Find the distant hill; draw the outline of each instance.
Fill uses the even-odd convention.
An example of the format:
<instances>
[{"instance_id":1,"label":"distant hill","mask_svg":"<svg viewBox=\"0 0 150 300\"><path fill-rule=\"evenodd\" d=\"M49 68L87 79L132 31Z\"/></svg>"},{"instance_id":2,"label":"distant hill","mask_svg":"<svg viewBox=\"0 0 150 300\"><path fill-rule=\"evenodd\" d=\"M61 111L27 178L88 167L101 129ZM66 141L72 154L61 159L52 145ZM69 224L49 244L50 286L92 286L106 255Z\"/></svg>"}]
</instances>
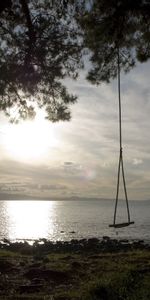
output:
<instances>
[{"instance_id":1,"label":"distant hill","mask_svg":"<svg viewBox=\"0 0 150 300\"><path fill-rule=\"evenodd\" d=\"M40 197L28 195L16 194L0 193L0 200L33 200L54 201L115 201L114 199L108 198L84 197L78 197L74 196L70 197ZM148 199L146 200L129 200L131 201L135 201L139 202L143 201L149 203L150 203L150 200ZM124 201L124 199L120 199L119 201Z\"/></svg>"},{"instance_id":2,"label":"distant hill","mask_svg":"<svg viewBox=\"0 0 150 300\"><path fill-rule=\"evenodd\" d=\"M27 195L18 194L14 194L0 193L0 200L41 200L43 199Z\"/></svg>"},{"instance_id":3,"label":"distant hill","mask_svg":"<svg viewBox=\"0 0 150 300\"><path fill-rule=\"evenodd\" d=\"M98 198L90 197L78 197L74 196L70 197L40 197L28 195L16 194L0 193L0 200L48 200L46 201L50 200L65 201L63 200L70 201L92 201L97 200L102 201L107 200L113 200L111 199Z\"/></svg>"}]
</instances>

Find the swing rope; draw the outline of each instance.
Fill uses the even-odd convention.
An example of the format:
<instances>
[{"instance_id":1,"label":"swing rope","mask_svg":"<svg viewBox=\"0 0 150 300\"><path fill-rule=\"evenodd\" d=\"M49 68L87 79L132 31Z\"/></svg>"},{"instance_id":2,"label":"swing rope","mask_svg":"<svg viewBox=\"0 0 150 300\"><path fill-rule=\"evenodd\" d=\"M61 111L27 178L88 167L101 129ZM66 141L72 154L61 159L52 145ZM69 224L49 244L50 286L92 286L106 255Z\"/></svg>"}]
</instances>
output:
<instances>
[{"instance_id":1,"label":"swing rope","mask_svg":"<svg viewBox=\"0 0 150 300\"><path fill-rule=\"evenodd\" d=\"M118 47L117 58L118 76L118 91L119 109L119 135L120 149L119 160L118 169L117 182L117 186L116 197L114 215L113 224L111 225L108 226L110 227L124 227L134 223L130 221L130 215L128 199L127 192L125 177L123 160L123 156L122 139L122 122L121 103L121 93L120 74L120 52ZM125 196L127 210L128 222L124 223L116 224L116 218L118 201L120 182L120 171L122 171L123 184Z\"/></svg>"}]
</instances>

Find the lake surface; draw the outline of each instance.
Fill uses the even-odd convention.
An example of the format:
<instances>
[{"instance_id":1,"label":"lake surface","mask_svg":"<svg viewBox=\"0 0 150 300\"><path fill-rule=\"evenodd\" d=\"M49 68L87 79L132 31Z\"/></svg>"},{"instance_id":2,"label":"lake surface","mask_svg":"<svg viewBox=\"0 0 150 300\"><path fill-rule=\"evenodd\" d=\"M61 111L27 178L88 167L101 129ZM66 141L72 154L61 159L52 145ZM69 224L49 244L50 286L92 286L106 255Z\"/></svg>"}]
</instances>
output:
<instances>
[{"instance_id":1,"label":"lake surface","mask_svg":"<svg viewBox=\"0 0 150 300\"><path fill-rule=\"evenodd\" d=\"M11 240L22 239L26 239L28 240L33 239L46 238L53 241L60 240L68 240L94 237L101 238L105 235L117 238L142 239L150 241L150 201L130 201L131 219L135 221L135 224L125 228L117 229L109 228L109 224L112 224L114 205L114 201L110 200L89 200L79 201L73 200L75 201L0 201L0 239L6 238ZM120 200L118 210L118 221L120 222L126 221L127 216L126 211L125 202Z\"/></svg>"}]
</instances>

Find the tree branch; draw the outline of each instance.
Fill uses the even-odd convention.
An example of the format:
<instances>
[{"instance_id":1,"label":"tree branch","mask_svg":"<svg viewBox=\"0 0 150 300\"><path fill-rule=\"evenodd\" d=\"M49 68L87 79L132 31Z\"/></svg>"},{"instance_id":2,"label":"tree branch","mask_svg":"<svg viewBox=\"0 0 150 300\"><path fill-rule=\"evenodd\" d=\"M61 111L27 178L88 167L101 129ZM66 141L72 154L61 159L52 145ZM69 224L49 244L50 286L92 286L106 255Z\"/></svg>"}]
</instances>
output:
<instances>
[{"instance_id":1,"label":"tree branch","mask_svg":"<svg viewBox=\"0 0 150 300\"><path fill-rule=\"evenodd\" d=\"M30 42L31 44L33 43L35 39L35 35L32 22L30 13L28 5L26 1L27 0L20 0L20 1L22 8L24 14L27 22L27 25L29 33Z\"/></svg>"}]
</instances>

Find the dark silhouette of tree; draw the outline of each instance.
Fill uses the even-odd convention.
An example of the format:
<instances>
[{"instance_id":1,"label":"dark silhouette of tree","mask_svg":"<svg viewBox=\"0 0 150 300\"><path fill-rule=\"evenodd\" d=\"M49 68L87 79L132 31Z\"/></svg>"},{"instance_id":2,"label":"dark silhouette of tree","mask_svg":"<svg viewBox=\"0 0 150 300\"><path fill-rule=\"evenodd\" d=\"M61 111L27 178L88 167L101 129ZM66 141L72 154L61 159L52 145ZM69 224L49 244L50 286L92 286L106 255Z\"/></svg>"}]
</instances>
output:
<instances>
[{"instance_id":1,"label":"dark silhouette of tree","mask_svg":"<svg viewBox=\"0 0 150 300\"><path fill-rule=\"evenodd\" d=\"M44 107L47 113L47 118L54 122L60 120L70 120L70 115L69 104L76 102L76 96L69 94L65 86L62 82L65 77L71 77L76 80L78 74L77 71L79 67L82 67L81 56L81 40L77 23L75 20L74 15L79 8L77 1L65 0L41 0L5 0L0 2L0 110L4 111L6 115L10 116L12 121L17 121L21 118L34 117L35 113L35 107Z\"/></svg>"},{"instance_id":2,"label":"dark silhouette of tree","mask_svg":"<svg viewBox=\"0 0 150 300\"><path fill-rule=\"evenodd\" d=\"M88 74L87 79L91 82L97 84L103 81L105 82L109 82L111 78L115 78L117 75L117 54L119 48L120 56L120 68L126 72L135 66L136 62L146 62L150 57L150 0L135 0L137 1L129 0L94 0L90 2L89 9L80 20L80 23L84 31L85 37L85 46L91 50L91 54L90 59L92 63L92 67Z\"/></svg>"},{"instance_id":3,"label":"dark silhouette of tree","mask_svg":"<svg viewBox=\"0 0 150 300\"><path fill-rule=\"evenodd\" d=\"M144 62L148 60L150 56L150 0L75 0L6 0L0 2L0 109L10 116L12 121L17 121L21 118L34 117L36 106L45 108L49 121L70 120L70 113L69 106L76 101L76 96L70 94L65 87L63 79L69 76L75 80L78 75L78 69L82 67L82 52L83 46L82 39L84 35L84 47L91 49L91 56L92 68L89 72L87 78L93 83L97 84L103 81L109 82L111 78L115 78L117 74L117 55L119 47L120 59L120 68L126 72L132 69L137 61ZM80 24L82 29L81 33Z\"/></svg>"}]
</instances>

